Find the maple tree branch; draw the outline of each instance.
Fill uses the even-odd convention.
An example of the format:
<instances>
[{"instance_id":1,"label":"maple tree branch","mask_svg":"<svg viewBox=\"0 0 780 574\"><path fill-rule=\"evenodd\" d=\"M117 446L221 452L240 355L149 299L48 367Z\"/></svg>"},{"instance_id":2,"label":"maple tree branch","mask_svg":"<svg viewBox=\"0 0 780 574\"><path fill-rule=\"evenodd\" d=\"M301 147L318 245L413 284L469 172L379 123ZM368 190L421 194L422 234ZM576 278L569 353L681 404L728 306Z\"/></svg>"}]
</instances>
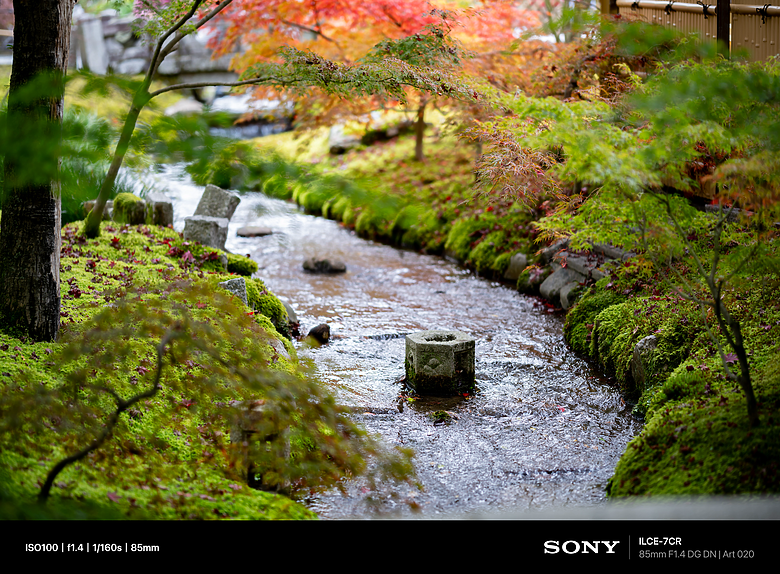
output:
<instances>
[{"instance_id":1,"label":"maple tree branch","mask_svg":"<svg viewBox=\"0 0 780 574\"><path fill-rule=\"evenodd\" d=\"M214 8L200 20L194 23L193 26L196 30L212 19L231 3L234 0L224 0ZM186 34L177 31L176 35L172 41L168 43L162 51L159 60L161 63L173 50L184 37L190 33ZM196 9L187 15L187 21L192 17L197 10L197 6L192 6ZM196 4L200 4L203 0L195 0ZM177 30L182 26L179 26L175 29Z\"/></svg>"},{"instance_id":2,"label":"maple tree branch","mask_svg":"<svg viewBox=\"0 0 780 574\"><path fill-rule=\"evenodd\" d=\"M281 18L280 17L280 21L284 24L301 30L306 31L321 37L325 40L331 42L337 46L341 45L335 40L326 35L320 30L304 25L300 24Z\"/></svg>"},{"instance_id":3,"label":"maple tree branch","mask_svg":"<svg viewBox=\"0 0 780 574\"><path fill-rule=\"evenodd\" d=\"M263 82L274 81L281 83L297 83L294 81L286 81L273 77L267 77L263 78L255 78L233 82L198 82L178 84L167 86L149 94L149 100L159 95L172 91L186 89L195 89L205 87L217 86L236 87L251 85L255 85Z\"/></svg>"},{"instance_id":4,"label":"maple tree branch","mask_svg":"<svg viewBox=\"0 0 780 574\"><path fill-rule=\"evenodd\" d=\"M102 433L89 445L81 450L59 461L50 471L38 495L38 503L45 503L49 497L51 489L58 474L69 465L82 459L101 446L112 433L121 414L139 401L153 396L159 391L165 350L172 340L180 335L181 325L176 325L173 330L166 333L157 347L157 368L154 382L151 387L127 400L122 399L115 391L105 387L89 386L95 389L112 395L117 403L116 408L111 414Z\"/></svg>"},{"instance_id":5,"label":"maple tree branch","mask_svg":"<svg viewBox=\"0 0 780 574\"><path fill-rule=\"evenodd\" d=\"M161 36L156 44L144 82L147 86L151 84L151 80L155 73L159 65L162 61L170 52L172 47L163 48L167 39L181 28L195 13L204 0L194 0L192 6L189 11ZM175 45L175 40L170 43Z\"/></svg>"}]
</instances>

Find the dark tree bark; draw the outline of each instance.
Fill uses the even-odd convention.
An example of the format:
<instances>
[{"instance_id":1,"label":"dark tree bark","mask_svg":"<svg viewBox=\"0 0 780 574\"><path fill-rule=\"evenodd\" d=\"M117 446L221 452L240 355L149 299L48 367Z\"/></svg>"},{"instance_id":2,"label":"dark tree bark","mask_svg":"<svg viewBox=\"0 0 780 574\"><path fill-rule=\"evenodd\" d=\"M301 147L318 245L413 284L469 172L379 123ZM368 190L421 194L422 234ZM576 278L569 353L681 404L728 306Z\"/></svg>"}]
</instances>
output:
<instances>
[{"instance_id":1,"label":"dark tree bark","mask_svg":"<svg viewBox=\"0 0 780 574\"><path fill-rule=\"evenodd\" d=\"M14 0L14 58L9 89L7 127L10 139L19 137L20 145L17 151L7 150L4 167L4 188L0 226L0 312L4 323L20 327L35 340L55 340L58 335L60 320L60 246L61 209L58 177L59 161L59 142L63 110L64 82L70 45L70 31L74 0ZM35 137L33 146L28 142Z\"/></svg>"}]
</instances>

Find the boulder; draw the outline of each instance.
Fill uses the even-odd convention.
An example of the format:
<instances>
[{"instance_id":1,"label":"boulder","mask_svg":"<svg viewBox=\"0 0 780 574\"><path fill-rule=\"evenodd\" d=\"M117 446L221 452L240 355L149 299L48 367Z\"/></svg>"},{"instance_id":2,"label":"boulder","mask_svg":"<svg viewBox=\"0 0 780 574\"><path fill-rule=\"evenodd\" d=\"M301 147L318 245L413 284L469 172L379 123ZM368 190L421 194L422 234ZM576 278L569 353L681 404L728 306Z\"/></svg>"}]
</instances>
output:
<instances>
[{"instance_id":1,"label":"boulder","mask_svg":"<svg viewBox=\"0 0 780 574\"><path fill-rule=\"evenodd\" d=\"M327 344L330 338L330 327L326 324L320 324L310 330L307 336L313 339L320 344Z\"/></svg>"},{"instance_id":2,"label":"boulder","mask_svg":"<svg viewBox=\"0 0 780 574\"><path fill-rule=\"evenodd\" d=\"M581 283L587 280L585 276L573 270L566 268L559 268L544 280L540 286L539 291L541 296L546 299L555 304L560 304L560 291L568 284L574 282Z\"/></svg>"},{"instance_id":3,"label":"boulder","mask_svg":"<svg viewBox=\"0 0 780 574\"><path fill-rule=\"evenodd\" d=\"M248 303L245 279L242 277L237 278L218 283L218 285L239 298L246 306Z\"/></svg>"},{"instance_id":4,"label":"boulder","mask_svg":"<svg viewBox=\"0 0 780 574\"><path fill-rule=\"evenodd\" d=\"M205 216L217 218L231 219L241 199L236 194L213 185L207 185L199 203L194 213L194 216Z\"/></svg>"},{"instance_id":5,"label":"boulder","mask_svg":"<svg viewBox=\"0 0 780 574\"><path fill-rule=\"evenodd\" d=\"M121 193L116 196L114 200L112 217L115 222L133 225L137 225L145 223L146 219L146 203L140 198L130 193Z\"/></svg>"},{"instance_id":6,"label":"boulder","mask_svg":"<svg viewBox=\"0 0 780 574\"><path fill-rule=\"evenodd\" d=\"M553 244L539 251L539 254L542 262L547 263L553 260L554 256L559 252L567 247L568 243L568 239L563 239L553 243Z\"/></svg>"},{"instance_id":7,"label":"boulder","mask_svg":"<svg viewBox=\"0 0 780 574\"><path fill-rule=\"evenodd\" d=\"M113 200L107 200L103 213L103 220L111 220L113 212ZM84 218L92 210L95 204L96 200L89 200L82 204L83 208Z\"/></svg>"},{"instance_id":8,"label":"boulder","mask_svg":"<svg viewBox=\"0 0 780 574\"><path fill-rule=\"evenodd\" d=\"M258 226L245 226L237 229L237 236L242 237L258 237L273 234L273 232L270 228Z\"/></svg>"},{"instance_id":9,"label":"boulder","mask_svg":"<svg viewBox=\"0 0 780 574\"><path fill-rule=\"evenodd\" d=\"M283 301L282 303L285 308L287 312L288 317L291 323L299 323L298 317L293 308L288 302Z\"/></svg>"},{"instance_id":10,"label":"boulder","mask_svg":"<svg viewBox=\"0 0 780 574\"><path fill-rule=\"evenodd\" d=\"M304 260L303 266L303 270L313 273L330 274L346 272L346 266L344 262L338 260L322 259L312 258Z\"/></svg>"},{"instance_id":11,"label":"boulder","mask_svg":"<svg viewBox=\"0 0 780 574\"><path fill-rule=\"evenodd\" d=\"M342 154L361 143L361 138L359 137L345 134L343 125L335 125L330 128L328 145L330 153L333 155L337 155Z\"/></svg>"},{"instance_id":12,"label":"boulder","mask_svg":"<svg viewBox=\"0 0 780 574\"><path fill-rule=\"evenodd\" d=\"M125 75L138 75L147 71L148 65L148 60L140 58L131 58L120 61L117 65L116 70L118 74Z\"/></svg>"},{"instance_id":13,"label":"boulder","mask_svg":"<svg viewBox=\"0 0 780 574\"><path fill-rule=\"evenodd\" d=\"M226 242L229 222L227 218L223 218L200 215L196 215L185 218L185 224L183 236L186 241L195 241L207 246L223 250Z\"/></svg>"},{"instance_id":14,"label":"boulder","mask_svg":"<svg viewBox=\"0 0 780 574\"><path fill-rule=\"evenodd\" d=\"M593 244L593 251L602 254L611 259L616 259L622 261L624 261L637 255L633 252L628 252L622 249L606 244Z\"/></svg>"},{"instance_id":15,"label":"boulder","mask_svg":"<svg viewBox=\"0 0 780 574\"><path fill-rule=\"evenodd\" d=\"M572 307L574 303L581 293L581 284L575 281L567 284L561 289L559 295L561 306L565 311Z\"/></svg>"},{"instance_id":16,"label":"boulder","mask_svg":"<svg viewBox=\"0 0 780 574\"><path fill-rule=\"evenodd\" d=\"M278 339L270 337L267 342L274 350L279 356L283 357L288 360L292 360L286 348L282 342Z\"/></svg>"},{"instance_id":17,"label":"boulder","mask_svg":"<svg viewBox=\"0 0 780 574\"><path fill-rule=\"evenodd\" d=\"M290 335L293 337L298 337L300 334L300 324L297 315L292 307L289 303L282 301L288 316L288 324L290 331Z\"/></svg>"},{"instance_id":18,"label":"boulder","mask_svg":"<svg viewBox=\"0 0 780 574\"><path fill-rule=\"evenodd\" d=\"M525 254L518 252L511 257L509 265L504 275L504 279L511 281L516 281L528 264L527 256Z\"/></svg>"},{"instance_id":19,"label":"boulder","mask_svg":"<svg viewBox=\"0 0 780 574\"><path fill-rule=\"evenodd\" d=\"M146 223L166 227L173 225L173 204L162 194L155 193L147 196L146 207Z\"/></svg>"},{"instance_id":20,"label":"boulder","mask_svg":"<svg viewBox=\"0 0 780 574\"><path fill-rule=\"evenodd\" d=\"M80 35L80 45L82 49L82 60L88 69L93 73L97 75L104 75L108 72L109 56L104 37L102 22L100 18L89 16L83 16L79 23Z\"/></svg>"}]
</instances>

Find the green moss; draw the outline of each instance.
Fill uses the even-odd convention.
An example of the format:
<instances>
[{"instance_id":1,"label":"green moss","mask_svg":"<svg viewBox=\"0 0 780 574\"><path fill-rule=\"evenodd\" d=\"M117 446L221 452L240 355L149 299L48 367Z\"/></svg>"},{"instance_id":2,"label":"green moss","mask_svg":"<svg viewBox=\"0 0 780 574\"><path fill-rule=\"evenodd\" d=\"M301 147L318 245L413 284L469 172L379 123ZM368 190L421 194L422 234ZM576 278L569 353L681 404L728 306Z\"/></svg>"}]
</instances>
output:
<instances>
[{"instance_id":1,"label":"green moss","mask_svg":"<svg viewBox=\"0 0 780 574\"><path fill-rule=\"evenodd\" d=\"M329 217L333 219L339 220L343 220L345 213L350 206L350 199L346 197L341 197L334 200L329 208Z\"/></svg>"},{"instance_id":2,"label":"green moss","mask_svg":"<svg viewBox=\"0 0 780 574\"><path fill-rule=\"evenodd\" d=\"M264 283L258 278L246 279L246 285L248 305L253 311L258 312L269 319L275 330L282 334L288 338L290 337L289 326L289 320L286 309L280 300L274 295L268 291Z\"/></svg>"},{"instance_id":3,"label":"green moss","mask_svg":"<svg viewBox=\"0 0 780 574\"><path fill-rule=\"evenodd\" d=\"M216 407L191 403L189 394L171 390L184 388L201 367L194 361L166 366L164 386L157 395L121 417L111 439L95 455L62 471L44 513L31 503L52 464L70 454L84 442L51 425L35 440L20 441L7 434L0 435L0 491L0 514L6 518L85 518L190 519L238 518L251 519L309 519L317 517L301 505L278 495L251 490L229 471L228 422L205 417ZM78 335L93 316L134 288L140 301L161 301L173 296L177 280L207 283L213 291L217 283L232 277L215 269L216 252L185 241L172 229L143 226L121 226L104 221L100 238L89 241L78 235L78 224L65 226L62 236L62 340ZM53 371L50 360L59 354L62 343L31 343L24 338L0 330L0 392L7 398L17 385L43 389L57 388L71 370ZM271 319L287 318L284 306L258 281L249 281L256 291L256 302L264 314L255 317L270 337L282 340L293 361L274 357L275 351L263 340L250 341L268 358L268 368L295 374L295 352L291 342L280 336ZM136 393L151 375L156 353L153 346L129 340L123 346L129 354L117 362L118 379L112 382L122 395ZM214 318L209 299L186 301L201 320ZM110 408L111 396L97 396L98 406ZM75 363L92 369L82 356Z\"/></svg>"},{"instance_id":4,"label":"green moss","mask_svg":"<svg viewBox=\"0 0 780 574\"><path fill-rule=\"evenodd\" d=\"M461 261L466 261L469 257L477 237L481 238L481 234L487 231L495 222L495 217L486 217L477 219L462 219L455 222L448 233L445 245L445 249L456 258Z\"/></svg>"},{"instance_id":5,"label":"green moss","mask_svg":"<svg viewBox=\"0 0 780 574\"><path fill-rule=\"evenodd\" d=\"M517 252L504 252L499 255L495 259L491 267L497 276L502 277L505 273L509 267L512 256Z\"/></svg>"},{"instance_id":6,"label":"green moss","mask_svg":"<svg viewBox=\"0 0 780 574\"><path fill-rule=\"evenodd\" d=\"M532 295L538 295L540 286L548 276L552 273L552 269L547 266L542 267L534 266L524 270L519 276L516 285L517 290L521 293Z\"/></svg>"},{"instance_id":7,"label":"green moss","mask_svg":"<svg viewBox=\"0 0 780 574\"><path fill-rule=\"evenodd\" d=\"M228 272L244 276L249 277L258 270L258 264L248 257L230 253L227 253L228 263Z\"/></svg>"},{"instance_id":8,"label":"green moss","mask_svg":"<svg viewBox=\"0 0 780 574\"><path fill-rule=\"evenodd\" d=\"M132 220L132 217L131 213L138 209L136 206L144 200L131 193L118 193L114 199L113 218L117 223L125 223Z\"/></svg>"},{"instance_id":9,"label":"green moss","mask_svg":"<svg viewBox=\"0 0 780 574\"><path fill-rule=\"evenodd\" d=\"M364 238L371 239L376 239L384 236L383 229L384 220L376 214L374 210L370 208L366 208L361 211L355 222L355 230L358 235Z\"/></svg>"},{"instance_id":10,"label":"green moss","mask_svg":"<svg viewBox=\"0 0 780 574\"><path fill-rule=\"evenodd\" d=\"M708 370L692 374L686 369L676 371L661 389L664 399L658 403L641 434L630 442L607 486L611 497L646 495L693 495L764 494L780 492L780 419L777 415L780 401L780 360L757 372L755 378L761 426L754 429L748 428L744 395L716 377Z\"/></svg>"},{"instance_id":11,"label":"green moss","mask_svg":"<svg viewBox=\"0 0 780 574\"><path fill-rule=\"evenodd\" d=\"M468 262L480 273L486 273L494 270L495 265L501 251L500 251L505 239L505 235L503 231L490 233L468 254Z\"/></svg>"},{"instance_id":12,"label":"green moss","mask_svg":"<svg viewBox=\"0 0 780 574\"><path fill-rule=\"evenodd\" d=\"M619 294L613 291L593 286L588 289L579 299L574 307L567 313L564 326L564 335L567 342L577 353L588 354L590 347L592 330L597 315L602 311L613 305L620 304L626 300L625 296Z\"/></svg>"},{"instance_id":13,"label":"green moss","mask_svg":"<svg viewBox=\"0 0 780 574\"><path fill-rule=\"evenodd\" d=\"M275 174L263 180L261 187L261 191L266 195L280 199L289 199L292 197L293 187L287 179L286 177L280 174Z\"/></svg>"}]
</instances>

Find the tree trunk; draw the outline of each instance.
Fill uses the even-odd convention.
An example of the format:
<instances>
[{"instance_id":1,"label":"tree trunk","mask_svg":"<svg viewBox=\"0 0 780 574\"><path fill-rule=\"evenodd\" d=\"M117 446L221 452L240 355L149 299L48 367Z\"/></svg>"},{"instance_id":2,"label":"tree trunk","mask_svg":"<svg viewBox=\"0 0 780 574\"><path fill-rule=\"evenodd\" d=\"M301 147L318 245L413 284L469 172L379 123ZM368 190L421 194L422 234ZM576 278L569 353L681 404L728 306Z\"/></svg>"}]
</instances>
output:
<instances>
[{"instance_id":1,"label":"tree trunk","mask_svg":"<svg viewBox=\"0 0 780 574\"><path fill-rule=\"evenodd\" d=\"M97 238L100 234L100 224L102 220L105 206L113 190L118 174L126 153L141 110L148 100L148 93L145 87L137 95L127 117L108 172L104 180L93 208L87 215L83 229L84 235L89 238Z\"/></svg>"},{"instance_id":2,"label":"tree trunk","mask_svg":"<svg viewBox=\"0 0 780 574\"><path fill-rule=\"evenodd\" d=\"M14 0L15 19L13 61L8 100L7 128L22 136L17 154L10 149L4 159L4 190L0 228L0 308L4 324L18 326L36 341L53 340L58 336L60 317L60 264L61 216L60 189L58 180L60 131L63 111L64 79L67 67L74 0Z\"/></svg>"},{"instance_id":3,"label":"tree trunk","mask_svg":"<svg viewBox=\"0 0 780 574\"><path fill-rule=\"evenodd\" d=\"M423 142L425 127L426 127L424 117L425 109L427 101L423 100L421 103L417 113L417 117L415 125L415 160L423 162L425 159L423 148Z\"/></svg>"}]
</instances>

